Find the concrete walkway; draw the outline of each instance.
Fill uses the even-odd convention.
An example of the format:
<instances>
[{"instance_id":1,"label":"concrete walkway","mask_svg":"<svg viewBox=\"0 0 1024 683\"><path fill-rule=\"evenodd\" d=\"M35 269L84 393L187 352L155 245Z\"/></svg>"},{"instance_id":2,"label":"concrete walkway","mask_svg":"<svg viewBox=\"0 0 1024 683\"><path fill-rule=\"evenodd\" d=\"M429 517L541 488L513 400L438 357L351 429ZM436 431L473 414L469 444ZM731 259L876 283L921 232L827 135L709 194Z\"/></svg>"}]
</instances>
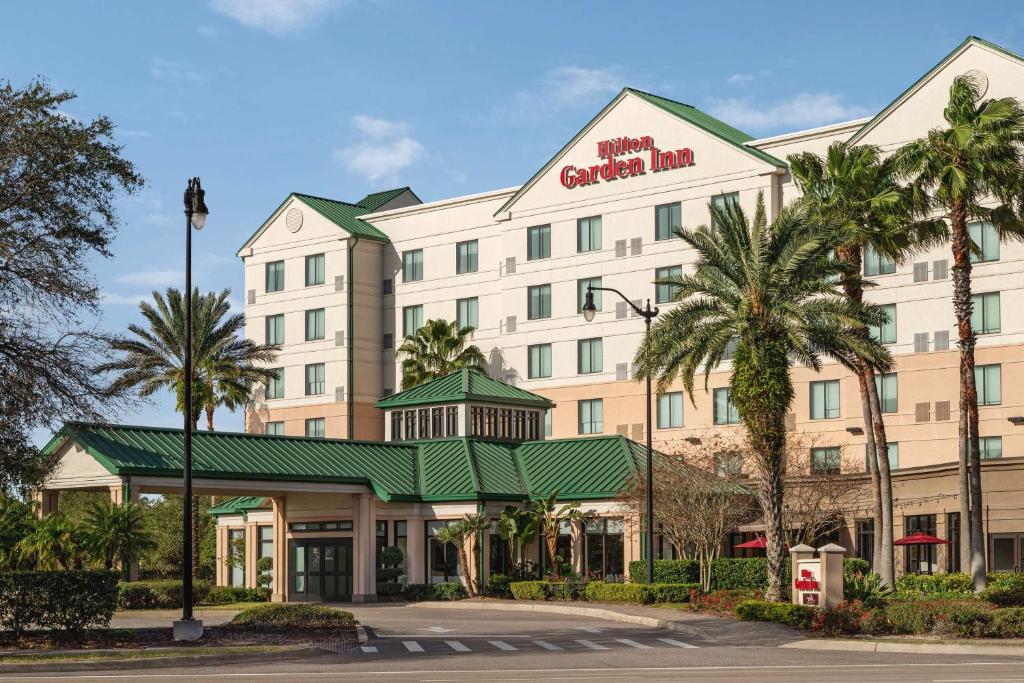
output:
<instances>
[{"instance_id":1,"label":"concrete walkway","mask_svg":"<svg viewBox=\"0 0 1024 683\"><path fill-rule=\"evenodd\" d=\"M181 609L146 609L144 610L128 610L116 612L110 623L111 628L170 628L173 621L181 618ZM228 608L223 609L213 608L194 608L194 618L202 620L205 626L221 625L231 620L240 610Z\"/></svg>"}]
</instances>

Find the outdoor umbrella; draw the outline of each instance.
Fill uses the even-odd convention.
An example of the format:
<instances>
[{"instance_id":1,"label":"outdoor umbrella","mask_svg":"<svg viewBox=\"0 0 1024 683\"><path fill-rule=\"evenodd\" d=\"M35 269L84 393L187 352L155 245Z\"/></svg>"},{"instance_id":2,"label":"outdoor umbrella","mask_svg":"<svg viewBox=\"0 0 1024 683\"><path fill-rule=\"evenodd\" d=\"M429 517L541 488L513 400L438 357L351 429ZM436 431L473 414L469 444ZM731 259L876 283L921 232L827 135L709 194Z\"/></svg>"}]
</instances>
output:
<instances>
[{"instance_id":1,"label":"outdoor umbrella","mask_svg":"<svg viewBox=\"0 0 1024 683\"><path fill-rule=\"evenodd\" d=\"M767 545L766 538L763 536L759 536L751 540L734 546L734 548L747 549L745 548L754 549L766 549Z\"/></svg>"},{"instance_id":2,"label":"outdoor umbrella","mask_svg":"<svg viewBox=\"0 0 1024 683\"><path fill-rule=\"evenodd\" d=\"M927 545L950 544L951 541L932 536L921 531L917 531L894 541L894 545Z\"/></svg>"}]
</instances>

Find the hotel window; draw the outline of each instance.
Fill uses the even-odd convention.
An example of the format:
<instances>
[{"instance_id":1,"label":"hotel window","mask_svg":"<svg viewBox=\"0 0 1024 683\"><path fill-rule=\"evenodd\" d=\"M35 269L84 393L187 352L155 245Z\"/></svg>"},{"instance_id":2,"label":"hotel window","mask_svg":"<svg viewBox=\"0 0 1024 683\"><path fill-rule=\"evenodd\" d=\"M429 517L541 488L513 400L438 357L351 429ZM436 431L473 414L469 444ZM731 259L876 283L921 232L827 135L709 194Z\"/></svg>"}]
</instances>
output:
<instances>
[{"instance_id":1,"label":"hotel window","mask_svg":"<svg viewBox=\"0 0 1024 683\"><path fill-rule=\"evenodd\" d=\"M905 546L906 552L905 568L907 573L932 573L938 569L936 558L936 546L927 544ZM906 536L919 531L932 536L936 535L936 515L921 515L905 516L904 521L904 532Z\"/></svg>"},{"instance_id":2,"label":"hotel window","mask_svg":"<svg viewBox=\"0 0 1024 683\"><path fill-rule=\"evenodd\" d=\"M305 436L311 438L325 438L325 418L312 418L305 420Z\"/></svg>"},{"instance_id":3,"label":"hotel window","mask_svg":"<svg viewBox=\"0 0 1024 683\"><path fill-rule=\"evenodd\" d=\"M533 379L550 377L552 373L551 344L540 344L528 346L528 378Z\"/></svg>"},{"instance_id":4,"label":"hotel window","mask_svg":"<svg viewBox=\"0 0 1024 683\"><path fill-rule=\"evenodd\" d=\"M971 299L972 304L971 323L972 330L976 334L988 334L1000 332L1000 292L973 295Z\"/></svg>"},{"instance_id":5,"label":"hotel window","mask_svg":"<svg viewBox=\"0 0 1024 683\"><path fill-rule=\"evenodd\" d=\"M875 375L875 381L880 407L882 413L894 413L898 412L898 383L896 373L885 373L887 374Z\"/></svg>"},{"instance_id":6,"label":"hotel window","mask_svg":"<svg viewBox=\"0 0 1024 683\"><path fill-rule=\"evenodd\" d=\"M972 252L970 258L972 263L998 261L1000 257L1000 246L998 234L993 224L987 223L968 223L968 230L969 238L979 250L978 255Z\"/></svg>"},{"instance_id":7,"label":"hotel window","mask_svg":"<svg viewBox=\"0 0 1024 683\"><path fill-rule=\"evenodd\" d=\"M393 521L394 539L394 545L402 551L403 561L402 565L403 575L397 578L402 583L406 583L408 578L404 575L408 572L408 522L403 520Z\"/></svg>"},{"instance_id":8,"label":"hotel window","mask_svg":"<svg viewBox=\"0 0 1024 683\"><path fill-rule=\"evenodd\" d=\"M527 228L528 242L527 257L528 261L550 258L551 252L551 240L550 225L545 225Z\"/></svg>"},{"instance_id":9,"label":"hotel window","mask_svg":"<svg viewBox=\"0 0 1024 683\"><path fill-rule=\"evenodd\" d=\"M416 410L409 410L404 412L405 420L405 432L404 436L405 440L416 440Z\"/></svg>"},{"instance_id":10,"label":"hotel window","mask_svg":"<svg viewBox=\"0 0 1024 683\"><path fill-rule=\"evenodd\" d=\"M598 434L603 433L603 399L589 399L578 401L578 433L582 435L587 434Z\"/></svg>"},{"instance_id":11,"label":"hotel window","mask_svg":"<svg viewBox=\"0 0 1024 683\"><path fill-rule=\"evenodd\" d=\"M306 378L305 385L305 396L323 395L326 391L325 386L325 363L317 363L315 364L309 364L305 366L305 374Z\"/></svg>"},{"instance_id":12,"label":"hotel window","mask_svg":"<svg viewBox=\"0 0 1024 683\"><path fill-rule=\"evenodd\" d=\"M398 441L402 440L402 430L403 412L396 410L391 413L391 441Z\"/></svg>"},{"instance_id":13,"label":"hotel window","mask_svg":"<svg viewBox=\"0 0 1024 683\"><path fill-rule=\"evenodd\" d=\"M427 577L428 583L434 584L439 583L447 583L451 581L458 581L460 577L459 571L458 554L456 548L451 544L443 543L436 539L437 531L450 524L456 524L458 520L445 521L439 520L426 522L427 536Z\"/></svg>"},{"instance_id":14,"label":"hotel window","mask_svg":"<svg viewBox=\"0 0 1024 683\"><path fill-rule=\"evenodd\" d=\"M951 541L947 546L947 566L946 571L952 573L960 571L960 512L946 513L946 540Z\"/></svg>"},{"instance_id":15,"label":"hotel window","mask_svg":"<svg viewBox=\"0 0 1024 683\"><path fill-rule=\"evenodd\" d=\"M896 341L896 304L879 305L879 309L886 315L887 321L878 326L873 325L869 327L872 338L881 344L894 344Z\"/></svg>"},{"instance_id":16,"label":"hotel window","mask_svg":"<svg viewBox=\"0 0 1024 683\"><path fill-rule=\"evenodd\" d=\"M306 287L325 284L325 254L317 254L306 256L305 263L306 268L305 275L305 283Z\"/></svg>"},{"instance_id":17,"label":"hotel window","mask_svg":"<svg viewBox=\"0 0 1024 683\"><path fill-rule=\"evenodd\" d=\"M530 411L528 415L528 430L527 439L531 441L539 440L540 434L540 417L538 411Z\"/></svg>"},{"instance_id":18,"label":"hotel window","mask_svg":"<svg viewBox=\"0 0 1024 683\"><path fill-rule=\"evenodd\" d=\"M403 337L414 336L423 325L423 305L415 305L403 307Z\"/></svg>"},{"instance_id":19,"label":"hotel window","mask_svg":"<svg viewBox=\"0 0 1024 683\"><path fill-rule=\"evenodd\" d=\"M265 319L266 337L266 344L280 345L284 343L284 314L267 315Z\"/></svg>"},{"instance_id":20,"label":"hotel window","mask_svg":"<svg viewBox=\"0 0 1024 683\"><path fill-rule=\"evenodd\" d=\"M482 407L471 407L471 436L482 436L484 432L484 412Z\"/></svg>"},{"instance_id":21,"label":"hotel window","mask_svg":"<svg viewBox=\"0 0 1024 683\"><path fill-rule=\"evenodd\" d=\"M269 378L266 385L265 397L268 399L279 399L284 397L284 368L275 368L276 375Z\"/></svg>"},{"instance_id":22,"label":"hotel window","mask_svg":"<svg viewBox=\"0 0 1024 683\"><path fill-rule=\"evenodd\" d=\"M997 459L1002 457L1002 436L979 437L979 450L981 459Z\"/></svg>"},{"instance_id":23,"label":"hotel window","mask_svg":"<svg viewBox=\"0 0 1024 683\"><path fill-rule=\"evenodd\" d=\"M723 350L722 356L722 360L731 360L735 355L736 351L738 347L738 340L734 337L728 341L726 345Z\"/></svg>"},{"instance_id":24,"label":"hotel window","mask_svg":"<svg viewBox=\"0 0 1024 683\"><path fill-rule=\"evenodd\" d=\"M321 340L325 339L325 308L307 310L305 313L305 341Z\"/></svg>"},{"instance_id":25,"label":"hotel window","mask_svg":"<svg viewBox=\"0 0 1024 683\"><path fill-rule=\"evenodd\" d=\"M1001 404L1001 367L998 363L991 365L983 365L975 367L975 380L977 389L978 405L986 406L997 405Z\"/></svg>"},{"instance_id":26,"label":"hotel window","mask_svg":"<svg viewBox=\"0 0 1024 683\"><path fill-rule=\"evenodd\" d=\"M603 343L601 338L578 340L578 374L588 374L601 372L603 368Z\"/></svg>"},{"instance_id":27,"label":"hotel window","mask_svg":"<svg viewBox=\"0 0 1024 683\"><path fill-rule=\"evenodd\" d=\"M712 205L720 211L728 211L731 207L739 206L739 199L738 192L733 192L716 195L712 197ZM717 220L712 213L711 223L712 227L717 227Z\"/></svg>"},{"instance_id":28,"label":"hotel window","mask_svg":"<svg viewBox=\"0 0 1024 683\"><path fill-rule=\"evenodd\" d=\"M514 413L514 438L521 441L526 439L526 411L522 410L516 410Z\"/></svg>"},{"instance_id":29,"label":"hotel window","mask_svg":"<svg viewBox=\"0 0 1024 683\"><path fill-rule=\"evenodd\" d=\"M585 572L589 575L595 575L600 579L611 582L620 582L624 580L624 524L622 519L587 519L585 523L584 548Z\"/></svg>"},{"instance_id":30,"label":"hotel window","mask_svg":"<svg viewBox=\"0 0 1024 683\"><path fill-rule=\"evenodd\" d=\"M656 291L655 302L660 304L674 301L679 290L678 286L672 284L660 283L661 280L676 280L682 277L682 269L681 265L667 267L657 268L655 272Z\"/></svg>"},{"instance_id":31,"label":"hotel window","mask_svg":"<svg viewBox=\"0 0 1024 683\"><path fill-rule=\"evenodd\" d=\"M883 275L895 273L896 268L894 260L884 255L878 253L869 244L864 250L864 262L863 267L864 275L868 276Z\"/></svg>"},{"instance_id":32,"label":"hotel window","mask_svg":"<svg viewBox=\"0 0 1024 683\"><path fill-rule=\"evenodd\" d=\"M478 314L478 297L471 297L473 298L459 299L456 303L457 308L456 315L457 326L460 330L469 327L477 329L479 325Z\"/></svg>"},{"instance_id":33,"label":"hotel window","mask_svg":"<svg viewBox=\"0 0 1024 683\"><path fill-rule=\"evenodd\" d=\"M420 439L429 439L431 434L430 429L430 410L425 408L418 410L418 427Z\"/></svg>"},{"instance_id":34,"label":"hotel window","mask_svg":"<svg viewBox=\"0 0 1024 683\"><path fill-rule=\"evenodd\" d=\"M458 426L459 419L458 421L459 411L457 406L448 406L446 409L446 435L450 437L457 436L459 431Z\"/></svg>"},{"instance_id":35,"label":"hotel window","mask_svg":"<svg viewBox=\"0 0 1024 683\"><path fill-rule=\"evenodd\" d=\"M558 532L555 549L555 556L559 559L562 564L570 563L572 558L572 521L563 519L559 523ZM551 561L547 551L546 538L547 534L541 533L538 538L540 564L539 569L542 575L549 571Z\"/></svg>"},{"instance_id":36,"label":"hotel window","mask_svg":"<svg viewBox=\"0 0 1024 683\"><path fill-rule=\"evenodd\" d=\"M234 561L229 567L229 581L231 586L236 587L241 587L245 585L245 564L244 559L245 551L244 547L245 539L245 529L228 529L228 550L229 558L233 560L243 559L240 563L235 564Z\"/></svg>"},{"instance_id":37,"label":"hotel window","mask_svg":"<svg viewBox=\"0 0 1024 683\"><path fill-rule=\"evenodd\" d=\"M403 282L408 282L419 281L423 279L423 249L417 249L415 250L408 250L403 252Z\"/></svg>"},{"instance_id":38,"label":"hotel window","mask_svg":"<svg viewBox=\"0 0 1024 683\"><path fill-rule=\"evenodd\" d=\"M671 239L675 230L681 227L681 204L678 202L660 205L655 207L655 241Z\"/></svg>"},{"instance_id":39,"label":"hotel window","mask_svg":"<svg viewBox=\"0 0 1024 683\"><path fill-rule=\"evenodd\" d=\"M431 426L433 438L440 438L444 437L444 409L441 407L436 407L431 409Z\"/></svg>"},{"instance_id":40,"label":"hotel window","mask_svg":"<svg viewBox=\"0 0 1024 683\"><path fill-rule=\"evenodd\" d=\"M485 408L484 413L485 417L484 430L484 435L488 437L496 437L497 435L498 412L497 408Z\"/></svg>"},{"instance_id":41,"label":"hotel window","mask_svg":"<svg viewBox=\"0 0 1024 683\"><path fill-rule=\"evenodd\" d=\"M376 520L375 566L379 569L382 568L381 561L382 550L388 546L388 530L389 524L388 520Z\"/></svg>"},{"instance_id":42,"label":"hotel window","mask_svg":"<svg viewBox=\"0 0 1024 683\"><path fill-rule=\"evenodd\" d=\"M841 469L841 453L839 447L822 447L811 449L811 457L810 470L812 474L839 474Z\"/></svg>"},{"instance_id":43,"label":"hotel window","mask_svg":"<svg viewBox=\"0 0 1024 683\"><path fill-rule=\"evenodd\" d=\"M266 265L265 291L268 293L282 291L284 288L284 260L269 262Z\"/></svg>"},{"instance_id":44,"label":"hotel window","mask_svg":"<svg viewBox=\"0 0 1024 683\"><path fill-rule=\"evenodd\" d=\"M683 425L683 396L682 392L670 392L658 396L657 426L659 429L676 428L681 428Z\"/></svg>"},{"instance_id":45,"label":"hotel window","mask_svg":"<svg viewBox=\"0 0 1024 683\"><path fill-rule=\"evenodd\" d=\"M856 557L866 560L870 565L873 561L874 527L874 519L862 519L856 521L856 542L857 546Z\"/></svg>"},{"instance_id":46,"label":"hotel window","mask_svg":"<svg viewBox=\"0 0 1024 683\"><path fill-rule=\"evenodd\" d=\"M810 419L831 419L840 417L840 385L839 380L824 380L810 383Z\"/></svg>"},{"instance_id":47,"label":"hotel window","mask_svg":"<svg viewBox=\"0 0 1024 683\"><path fill-rule=\"evenodd\" d=\"M600 288L602 285L602 277L595 277L593 278L586 278L577 280L577 288L578 292L577 301L577 312L582 313L586 298L588 287ZM601 291L593 291L593 300L597 311L602 311L602 302Z\"/></svg>"},{"instance_id":48,"label":"hotel window","mask_svg":"<svg viewBox=\"0 0 1024 683\"><path fill-rule=\"evenodd\" d=\"M738 424L741 420L737 409L731 399L731 390L727 388L714 389L713 396L713 421L715 425L732 424Z\"/></svg>"},{"instance_id":49,"label":"hotel window","mask_svg":"<svg viewBox=\"0 0 1024 683\"><path fill-rule=\"evenodd\" d=\"M265 423L265 435L281 436L284 435L284 421L274 421Z\"/></svg>"},{"instance_id":50,"label":"hotel window","mask_svg":"<svg viewBox=\"0 0 1024 683\"><path fill-rule=\"evenodd\" d=\"M540 285L528 287L528 319L542 319L551 317L551 284Z\"/></svg>"},{"instance_id":51,"label":"hotel window","mask_svg":"<svg viewBox=\"0 0 1024 683\"><path fill-rule=\"evenodd\" d=\"M895 442L887 442L888 458L890 472L899 468L899 444ZM865 443L865 471L870 471L870 465L868 451L868 445Z\"/></svg>"},{"instance_id":52,"label":"hotel window","mask_svg":"<svg viewBox=\"0 0 1024 683\"><path fill-rule=\"evenodd\" d=\"M457 274L469 273L478 271L478 240L468 241L456 243L457 259Z\"/></svg>"},{"instance_id":53,"label":"hotel window","mask_svg":"<svg viewBox=\"0 0 1024 683\"><path fill-rule=\"evenodd\" d=\"M505 439L510 439L514 437L514 412L510 409L501 409L499 412L499 437Z\"/></svg>"},{"instance_id":54,"label":"hotel window","mask_svg":"<svg viewBox=\"0 0 1024 683\"><path fill-rule=\"evenodd\" d=\"M577 222L577 249L578 253L598 251L601 249L602 237L602 218L598 216L579 219Z\"/></svg>"},{"instance_id":55,"label":"hotel window","mask_svg":"<svg viewBox=\"0 0 1024 683\"><path fill-rule=\"evenodd\" d=\"M553 413L552 409L546 409L544 415L544 436L548 437L552 436L553 432Z\"/></svg>"}]
</instances>

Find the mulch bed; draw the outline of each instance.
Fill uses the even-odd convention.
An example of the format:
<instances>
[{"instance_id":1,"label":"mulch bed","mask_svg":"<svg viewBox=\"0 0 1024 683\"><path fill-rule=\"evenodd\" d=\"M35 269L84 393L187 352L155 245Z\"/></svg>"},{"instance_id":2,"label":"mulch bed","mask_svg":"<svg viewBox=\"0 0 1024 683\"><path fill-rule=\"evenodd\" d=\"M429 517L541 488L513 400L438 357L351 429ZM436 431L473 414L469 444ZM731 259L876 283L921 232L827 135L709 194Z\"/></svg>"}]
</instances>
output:
<instances>
[{"instance_id":1,"label":"mulch bed","mask_svg":"<svg viewBox=\"0 0 1024 683\"><path fill-rule=\"evenodd\" d=\"M194 647L198 649L205 647L222 646L313 645L338 651L353 648L357 642L355 629L306 629L292 628L277 630L261 629L257 630L226 626L211 626L204 629L202 640L190 642L172 640L172 628L109 629L89 631L79 638L73 638L63 634L36 631L28 632L16 639L11 633L0 632L0 650L23 650L39 651L77 649L85 650L108 649L135 649L169 647Z\"/></svg>"}]
</instances>

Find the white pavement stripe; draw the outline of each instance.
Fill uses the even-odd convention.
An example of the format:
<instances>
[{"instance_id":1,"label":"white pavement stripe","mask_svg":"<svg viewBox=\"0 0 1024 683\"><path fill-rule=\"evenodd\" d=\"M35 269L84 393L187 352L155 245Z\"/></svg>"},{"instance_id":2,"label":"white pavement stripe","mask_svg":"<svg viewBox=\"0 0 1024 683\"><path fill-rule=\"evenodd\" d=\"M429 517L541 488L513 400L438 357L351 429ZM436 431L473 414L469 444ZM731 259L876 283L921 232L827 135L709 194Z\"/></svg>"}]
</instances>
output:
<instances>
[{"instance_id":1,"label":"white pavement stripe","mask_svg":"<svg viewBox=\"0 0 1024 683\"><path fill-rule=\"evenodd\" d=\"M495 647L501 650L508 651L515 651L519 649L503 641L499 640L490 640L489 643Z\"/></svg>"},{"instance_id":2,"label":"white pavement stripe","mask_svg":"<svg viewBox=\"0 0 1024 683\"><path fill-rule=\"evenodd\" d=\"M424 652L423 647L419 645L417 641L401 641L407 650L411 653L420 653Z\"/></svg>"},{"instance_id":3,"label":"white pavement stripe","mask_svg":"<svg viewBox=\"0 0 1024 683\"><path fill-rule=\"evenodd\" d=\"M535 640L534 643L539 646L546 650L553 651L558 651L563 649L563 648L543 640Z\"/></svg>"},{"instance_id":4,"label":"white pavement stripe","mask_svg":"<svg viewBox=\"0 0 1024 683\"><path fill-rule=\"evenodd\" d=\"M577 627L576 631L578 630L590 633L601 633L603 629L592 627Z\"/></svg>"},{"instance_id":5,"label":"white pavement stripe","mask_svg":"<svg viewBox=\"0 0 1024 683\"><path fill-rule=\"evenodd\" d=\"M378 652L378 648L374 646L361 646L361 651L365 653L376 653Z\"/></svg>"},{"instance_id":6,"label":"white pavement stripe","mask_svg":"<svg viewBox=\"0 0 1024 683\"><path fill-rule=\"evenodd\" d=\"M445 643L453 650L460 652L469 652L472 650L462 643L458 641L452 640L446 640Z\"/></svg>"},{"instance_id":7,"label":"white pavement stripe","mask_svg":"<svg viewBox=\"0 0 1024 683\"><path fill-rule=\"evenodd\" d=\"M575 642L586 647L590 649L597 650L606 650L610 648L594 642L590 640L580 639L582 640L576 640Z\"/></svg>"},{"instance_id":8,"label":"white pavement stripe","mask_svg":"<svg viewBox=\"0 0 1024 683\"><path fill-rule=\"evenodd\" d=\"M653 647L649 645L643 644L631 639L616 639L616 641L635 648L642 649L653 649Z\"/></svg>"},{"instance_id":9,"label":"white pavement stripe","mask_svg":"<svg viewBox=\"0 0 1024 683\"><path fill-rule=\"evenodd\" d=\"M665 643L676 647L696 649L698 646L670 638L659 638L658 640Z\"/></svg>"}]
</instances>

